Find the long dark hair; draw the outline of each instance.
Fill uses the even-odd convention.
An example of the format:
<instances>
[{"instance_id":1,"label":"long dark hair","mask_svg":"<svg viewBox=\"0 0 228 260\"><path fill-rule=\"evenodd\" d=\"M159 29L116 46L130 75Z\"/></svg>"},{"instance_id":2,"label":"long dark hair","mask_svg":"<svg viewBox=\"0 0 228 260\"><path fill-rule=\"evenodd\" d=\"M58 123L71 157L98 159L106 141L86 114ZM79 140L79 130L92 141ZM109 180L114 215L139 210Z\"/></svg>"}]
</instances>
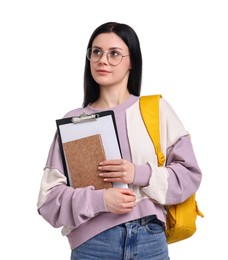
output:
<instances>
[{"instance_id":1,"label":"long dark hair","mask_svg":"<svg viewBox=\"0 0 228 260\"><path fill-rule=\"evenodd\" d=\"M101 25L93 32L87 45L87 49L91 47L94 40L99 34L104 33L112 32L119 36L125 43L128 47L130 55L131 68L128 81L128 85L127 87L129 92L134 95L139 96L141 91L142 69L142 56L141 52L140 43L137 35L133 29L129 26L125 24L114 22L108 22ZM88 104L92 103L98 99L100 92L99 85L93 78L91 74L90 65L90 61L86 58L85 64L84 75L84 96L83 107L87 106Z\"/></svg>"}]
</instances>

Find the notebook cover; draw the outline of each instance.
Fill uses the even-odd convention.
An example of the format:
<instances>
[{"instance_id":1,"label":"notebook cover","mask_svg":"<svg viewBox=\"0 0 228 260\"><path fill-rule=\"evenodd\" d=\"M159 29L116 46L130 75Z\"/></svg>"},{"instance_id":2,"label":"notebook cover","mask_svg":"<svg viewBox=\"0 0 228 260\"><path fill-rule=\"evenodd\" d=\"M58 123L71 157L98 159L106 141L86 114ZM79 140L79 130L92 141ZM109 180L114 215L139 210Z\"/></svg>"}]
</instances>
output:
<instances>
[{"instance_id":1,"label":"notebook cover","mask_svg":"<svg viewBox=\"0 0 228 260\"><path fill-rule=\"evenodd\" d=\"M99 172L98 167L100 162L106 159L105 152L103 146L102 140L100 134L94 135L75 140L69 142L63 143L63 147L65 155L71 186L75 188L83 188L87 186L93 185L97 189L103 189L112 187L112 183L107 183L103 181L103 178L99 177Z\"/></svg>"}]
</instances>

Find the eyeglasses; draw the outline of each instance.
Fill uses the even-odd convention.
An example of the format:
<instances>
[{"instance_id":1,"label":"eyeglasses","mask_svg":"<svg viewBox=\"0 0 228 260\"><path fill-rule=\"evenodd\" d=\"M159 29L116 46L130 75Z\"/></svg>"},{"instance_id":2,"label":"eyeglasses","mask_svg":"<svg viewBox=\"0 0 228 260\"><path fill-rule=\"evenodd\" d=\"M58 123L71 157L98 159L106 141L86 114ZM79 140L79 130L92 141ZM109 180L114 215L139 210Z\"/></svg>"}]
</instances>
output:
<instances>
[{"instance_id":1,"label":"eyeglasses","mask_svg":"<svg viewBox=\"0 0 228 260\"><path fill-rule=\"evenodd\" d=\"M86 56L89 61L94 62L94 63L99 62L103 55L104 54L106 54L107 59L109 64L113 66L115 66L119 65L122 61L123 58L131 55L123 55L119 52L116 50L111 50L108 52L104 52L98 48L88 48L87 51Z\"/></svg>"}]
</instances>

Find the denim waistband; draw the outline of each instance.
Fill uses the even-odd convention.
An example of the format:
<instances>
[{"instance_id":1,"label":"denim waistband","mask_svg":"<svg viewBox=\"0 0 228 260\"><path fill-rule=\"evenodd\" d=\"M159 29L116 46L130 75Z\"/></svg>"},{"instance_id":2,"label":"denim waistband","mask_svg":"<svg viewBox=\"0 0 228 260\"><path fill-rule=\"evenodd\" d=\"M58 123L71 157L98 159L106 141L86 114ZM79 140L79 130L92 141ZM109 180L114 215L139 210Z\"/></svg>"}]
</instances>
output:
<instances>
[{"instance_id":1,"label":"denim waistband","mask_svg":"<svg viewBox=\"0 0 228 260\"><path fill-rule=\"evenodd\" d=\"M151 215L149 216L143 217L139 219L132 220L119 225L120 226L124 226L129 223L130 224L136 224L143 225L141 226L147 225L147 224L152 222L157 223L162 225L162 222L161 221L157 219L156 215Z\"/></svg>"}]
</instances>

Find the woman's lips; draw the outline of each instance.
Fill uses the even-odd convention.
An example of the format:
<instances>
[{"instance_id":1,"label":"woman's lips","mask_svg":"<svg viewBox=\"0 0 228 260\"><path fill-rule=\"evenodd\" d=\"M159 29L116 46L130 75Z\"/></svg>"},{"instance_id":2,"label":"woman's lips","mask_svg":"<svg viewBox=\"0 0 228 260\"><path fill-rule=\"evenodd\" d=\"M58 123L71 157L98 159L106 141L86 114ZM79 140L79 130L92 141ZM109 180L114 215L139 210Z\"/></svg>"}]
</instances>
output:
<instances>
[{"instance_id":1,"label":"woman's lips","mask_svg":"<svg viewBox=\"0 0 228 260\"><path fill-rule=\"evenodd\" d=\"M100 69L96 71L100 74L106 74L111 73L109 71L101 69Z\"/></svg>"}]
</instances>

